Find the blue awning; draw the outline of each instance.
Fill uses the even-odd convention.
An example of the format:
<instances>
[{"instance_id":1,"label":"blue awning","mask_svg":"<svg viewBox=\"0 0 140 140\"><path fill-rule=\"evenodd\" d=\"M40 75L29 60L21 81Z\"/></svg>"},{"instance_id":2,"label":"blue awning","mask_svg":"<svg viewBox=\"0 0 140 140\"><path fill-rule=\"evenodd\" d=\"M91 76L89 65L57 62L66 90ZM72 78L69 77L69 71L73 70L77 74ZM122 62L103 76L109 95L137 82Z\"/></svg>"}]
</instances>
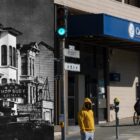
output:
<instances>
[{"instance_id":1,"label":"blue awning","mask_svg":"<svg viewBox=\"0 0 140 140\"><path fill-rule=\"evenodd\" d=\"M112 16L105 14L87 14L83 15L79 15L69 16L68 19L68 37L77 37L94 35L97 36L111 37L123 40L126 40L131 42L135 42L139 43L140 41L140 23L138 23L124 19Z\"/></svg>"}]
</instances>

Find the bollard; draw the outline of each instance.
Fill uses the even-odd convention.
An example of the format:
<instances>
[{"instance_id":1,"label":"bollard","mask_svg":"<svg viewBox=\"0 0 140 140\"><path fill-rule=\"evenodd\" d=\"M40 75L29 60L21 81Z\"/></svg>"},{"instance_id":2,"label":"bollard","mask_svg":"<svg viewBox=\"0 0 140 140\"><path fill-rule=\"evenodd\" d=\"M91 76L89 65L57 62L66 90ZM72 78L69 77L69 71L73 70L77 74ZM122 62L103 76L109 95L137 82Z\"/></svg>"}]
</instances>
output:
<instances>
[{"instance_id":1,"label":"bollard","mask_svg":"<svg viewBox=\"0 0 140 140\"><path fill-rule=\"evenodd\" d=\"M64 135L64 122L62 120L59 124L61 128L61 140L64 140L65 136Z\"/></svg>"},{"instance_id":2,"label":"bollard","mask_svg":"<svg viewBox=\"0 0 140 140\"><path fill-rule=\"evenodd\" d=\"M116 113L116 139L118 139L119 132L118 131L119 122L118 113Z\"/></svg>"}]
</instances>

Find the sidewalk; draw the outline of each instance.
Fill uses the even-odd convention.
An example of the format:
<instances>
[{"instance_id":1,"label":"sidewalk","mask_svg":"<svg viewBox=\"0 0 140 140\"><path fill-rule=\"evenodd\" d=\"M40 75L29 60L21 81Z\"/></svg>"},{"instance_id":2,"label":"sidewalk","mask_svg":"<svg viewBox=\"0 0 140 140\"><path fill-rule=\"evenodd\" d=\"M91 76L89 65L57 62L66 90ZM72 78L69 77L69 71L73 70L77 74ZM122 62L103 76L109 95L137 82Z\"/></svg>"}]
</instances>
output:
<instances>
[{"instance_id":1,"label":"sidewalk","mask_svg":"<svg viewBox=\"0 0 140 140\"><path fill-rule=\"evenodd\" d=\"M134 127L132 118L124 118L126 119L121 119L119 123L120 124L118 128L119 132L118 140L139 140L140 138L140 124L139 126L135 126ZM103 124L96 125L95 140L116 140L116 136L115 121L113 122L111 122ZM80 131L78 126L69 126L68 129L69 130L69 134L67 136L67 140L80 140L80 134L79 130ZM58 132L56 133L55 134L55 140L60 140L61 138L61 134L62 133Z\"/></svg>"}]
</instances>

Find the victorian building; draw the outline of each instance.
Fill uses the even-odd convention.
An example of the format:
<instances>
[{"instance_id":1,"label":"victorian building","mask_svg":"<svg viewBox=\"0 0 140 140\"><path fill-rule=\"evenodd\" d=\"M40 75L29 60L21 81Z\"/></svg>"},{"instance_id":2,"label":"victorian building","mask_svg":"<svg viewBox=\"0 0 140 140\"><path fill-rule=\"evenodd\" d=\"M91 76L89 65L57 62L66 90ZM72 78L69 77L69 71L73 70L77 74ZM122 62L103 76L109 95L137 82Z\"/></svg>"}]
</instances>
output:
<instances>
[{"instance_id":1,"label":"victorian building","mask_svg":"<svg viewBox=\"0 0 140 140\"><path fill-rule=\"evenodd\" d=\"M51 120L52 123L53 121L53 117L54 111L53 103L54 97L52 96L54 91L54 65L54 55L53 48L49 46L44 42L43 41L38 44L35 42L30 43L19 47L20 53L20 63L21 69L20 82L21 84L26 85L28 94L28 97L26 101L25 99L24 105L27 104L30 106L27 106L27 110L22 110L22 109L18 112L23 113L25 113L28 109L32 111L31 106L33 106L34 110L36 111L35 113L39 119L41 118L47 120ZM39 108L41 109L36 109Z\"/></svg>"},{"instance_id":2,"label":"victorian building","mask_svg":"<svg viewBox=\"0 0 140 140\"><path fill-rule=\"evenodd\" d=\"M1 27L2 33L1 31L0 46L1 46L0 53L0 73L1 77L0 82L0 90L1 108L1 112L5 114L6 110L9 111L9 116L11 112L13 116L14 115L23 114L31 114L32 119L42 119L48 121L52 123L53 121L53 116L54 112L53 105L54 96L53 98L54 86L54 55L53 48L48 45L43 41L39 43L33 42L27 44L21 45L17 44L17 36L22 34L20 32L14 29L9 27L10 28Z\"/></svg>"}]
</instances>

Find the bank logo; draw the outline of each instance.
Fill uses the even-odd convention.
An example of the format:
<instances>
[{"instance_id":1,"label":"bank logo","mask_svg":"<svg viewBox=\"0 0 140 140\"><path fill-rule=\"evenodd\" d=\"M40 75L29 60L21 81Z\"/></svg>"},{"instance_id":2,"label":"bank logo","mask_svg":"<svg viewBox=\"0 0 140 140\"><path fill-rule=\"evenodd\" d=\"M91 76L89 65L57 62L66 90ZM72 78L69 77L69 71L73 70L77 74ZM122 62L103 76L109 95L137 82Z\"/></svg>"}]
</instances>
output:
<instances>
[{"instance_id":1,"label":"bank logo","mask_svg":"<svg viewBox=\"0 0 140 140\"><path fill-rule=\"evenodd\" d=\"M128 30L129 36L130 38L134 38L135 34L135 28L133 23L129 23Z\"/></svg>"}]
</instances>

